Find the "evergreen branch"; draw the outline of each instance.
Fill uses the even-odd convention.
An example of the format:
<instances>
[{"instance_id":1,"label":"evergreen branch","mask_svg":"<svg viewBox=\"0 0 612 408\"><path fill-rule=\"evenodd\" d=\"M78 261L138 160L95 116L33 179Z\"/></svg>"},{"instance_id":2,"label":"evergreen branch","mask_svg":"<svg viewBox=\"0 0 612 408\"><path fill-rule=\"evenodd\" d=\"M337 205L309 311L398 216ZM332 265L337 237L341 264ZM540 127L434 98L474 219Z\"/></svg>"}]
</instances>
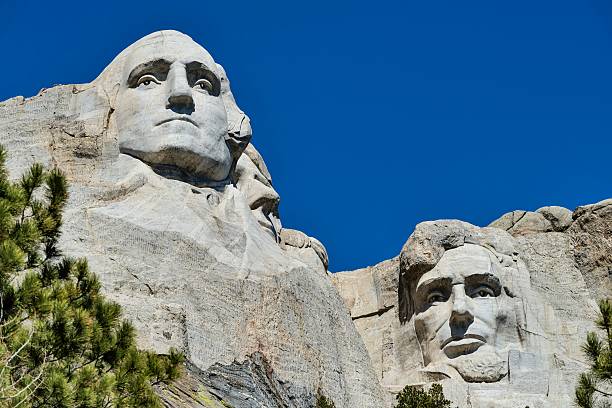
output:
<instances>
[{"instance_id":1,"label":"evergreen branch","mask_svg":"<svg viewBox=\"0 0 612 408\"><path fill-rule=\"evenodd\" d=\"M43 362L40 366L39 372L37 376L31 381L22 389L14 395L8 397L0 396L0 399L12 399L16 398L23 392L30 388L34 382L38 381L42 376L44 372L44 369L46 365L46 355ZM42 379L39 383L32 391L28 396L28 397L32 395L40 386L43 382ZM11 388L16 388L15 385L21 380L19 379L11 383ZM3 396L5 389L9 387L4 387L0 392ZM14 408L21 404L22 402L28 399L24 398L19 404L17 404Z\"/></svg>"},{"instance_id":2,"label":"evergreen branch","mask_svg":"<svg viewBox=\"0 0 612 408\"><path fill-rule=\"evenodd\" d=\"M18 326L20 325L31 317L30 315L26 315L25 317L21 317L17 316L13 317L11 320L6 322L7 323L0 324L0 329L10 325L14 325Z\"/></svg>"},{"instance_id":3,"label":"evergreen branch","mask_svg":"<svg viewBox=\"0 0 612 408\"><path fill-rule=\"evenodd\" d=\"M87 362L80 365L75 368L70 370L71 373L73 373L83 368L88 365L97 361L99 361L102 356L99 356Z\"/></svg>"},{"instance_id":4,"label":"evergreen branch","mask_svg":"<svg viewBox=\"0 0 612 408\"><path fill-rule=\"evenodd\" d=\"M154 354L137 350L133 327L121 318L121 307L100 294L101 285L96 275L90 272L84 259L73 265L71 259L63 257L57 245L62 219L62 214L69 194L65 176L57 169L48 172L40 165L33 165L18 182L9 181L5 166L6 152L0 145L0 283L0 369L0 405L11 403L18 407L91 406L93 401L101 407L123 406L130 408L145 406L161 406L153 390L153 384L170 381L178 377L178 357L183 358L179 353L172 354L169 361ZM38 200L37 194L44 184L45 198ZM23 270L29 270L26 279L19 280Z\"/></svg>"},{"instance_id":5,"label":"evergreen branch","mask_svg":"<svg viewBox=\"0 0 612 408\"><path fill-rule=\"evenodd\" d=\"M19 404L17 404L14 408L21 404L21 402L26 401L28 397L32 395L40 386L44 381L42 380L42 376L44 372L44 367L41 367L38 374L33 380L23 387L20 391L13 395L8 397L0 397L0 399L12 399L16 398L23 392L27 390L36 382L38 383L32 390L28 396L22 400ZM11 384L11 388L16 388L15 385L20 381L18 380Z\"/></svg>"},{"instance_id":6,"label":"evergreen branch","mask_svg":"<svg viewBox=\"0 0 612 408\"><path fill-rule=\"evenodd\" d=\"M589 358L592 363L596 364L597 360L600 355L603 348L602 343L597 336L597 334L593 332L587 333L587 338L586 342L582 347L582 349Z\"/></svg>"},{"instance_id":7,"label":"evergreen branch","mask_svg":"<svg viewBox=\"0 0 612 408\"><path fill-rule=\"evenodd\" d=\"M4 366L0 372L0 378L2 378L9 362L19 355L19 354L30 342L32 338L34 332L34 328L31 328L28 339L27 339L21 347L14 353L13 353L7 361L7 365Z\"/></svg>"}]
</instances>

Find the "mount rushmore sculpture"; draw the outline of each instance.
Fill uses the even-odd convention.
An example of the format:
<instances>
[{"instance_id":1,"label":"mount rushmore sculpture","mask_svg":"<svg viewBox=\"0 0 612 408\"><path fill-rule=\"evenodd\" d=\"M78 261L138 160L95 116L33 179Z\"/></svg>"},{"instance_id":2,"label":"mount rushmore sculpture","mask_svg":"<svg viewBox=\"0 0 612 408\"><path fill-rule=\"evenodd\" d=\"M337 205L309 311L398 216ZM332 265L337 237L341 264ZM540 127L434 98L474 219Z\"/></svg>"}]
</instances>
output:
<instances>
[{"instance_id":1,"label":"mount rushmore sculpture","mask_svg":"<svg viewBox=\"0 0 612 408\"><path fill-rule=\"evenodd\" d=\"M203 392L210 406L261 407L313 407L317 395L326 395L339 407L392 407L394 396L403 386L441 382L448 397L461 407L568 406L578 373L587 368L579 347L596 313L594 298L609 296L609 259L611 210L609 201L579 209L573 215L566 210L531 213L525 220L536 220L523 229L507 217L484 229L457 220L420 223L397 258L367 269L330 275L325 246L303 232L283 227L279 213L279 196L263 159L251 142L251 123L236 103L225 71L204 48L182 33L162 30L142 38L124 50L89 84L55 86L31 98L16 97L0 103L0 141L12 153L8 165L15 176L36 161L62 170L72 184L61 244L65 254L88 257L92 269L99 275L108 296L120 303L138 330L140 346L163 353L173 346L186 353L190 388L180 399L168 389L162 396L170 406L187 406Z\"/></svg>"}]
</instances>

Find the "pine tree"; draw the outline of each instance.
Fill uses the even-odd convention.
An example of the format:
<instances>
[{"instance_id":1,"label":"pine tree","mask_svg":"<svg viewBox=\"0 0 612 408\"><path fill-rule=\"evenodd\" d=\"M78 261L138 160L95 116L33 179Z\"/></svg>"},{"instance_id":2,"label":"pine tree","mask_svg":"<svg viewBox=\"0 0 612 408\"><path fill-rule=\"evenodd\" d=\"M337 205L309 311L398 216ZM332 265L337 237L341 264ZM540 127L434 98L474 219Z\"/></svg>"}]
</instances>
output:
<instances>
[{"instance_id":1,"label":"pine tree","mask_svg":"<svg viewBox=\"0 0 612 408\"><path fill-rule=\"evenodd\" d=\"M330 399L319 393L316 400L316 408L336 408L334 402Z\"/></svg>"},{"instance_id":2,"label":"pine tree","mask_svg":"<svg viewBox=\"0 0 612 408\"><path fill-rule=\"evenodd\" d=\"M396 397L398 402L395 408L450 408L451 401L447 400L444 396L442 386L434 383L431 387L428 392L427 392L420 388L415 386L406 386Z\"/></svg>"},{"instance_id":3,"label":"pine tree","mask_svg":"<svg viewBox=\"0 0 612 408\"><path fill-rule=\"evenodd\" d=\"M40 164L35 164L16 182L10 182L5 164L7 153L0 145L0 407L159 407L160 403L152 387L158 382L168 382L178 377L183 357L173 349L167 357L137 350L135 346L135 332L133 326L121 318L121 309L119 305L104 298L100 292L100 281L89 269L86 260L62 257L57 245L62 221L62 211L69 195L65 178L59 170L46 171Z\"/></svg>"},{"instance_id":4,"label":"pine tree","mask_svg":"<svg viewBox=\"0 0 612 408\"><path fill-rule=\"evenodd\" d=\"M575 401L578 406L583 408L610 407L610 398L612 394L611 384L612 380L612 302L608 299L599 302L599 307L600 315L596 322L597 327L605 333L599 335L594 332L588 332L586 342L583 346L583 349L589 359L591 366L590 370L586 373L581 374L575 394Z\"/></svg>"}]
</instances>

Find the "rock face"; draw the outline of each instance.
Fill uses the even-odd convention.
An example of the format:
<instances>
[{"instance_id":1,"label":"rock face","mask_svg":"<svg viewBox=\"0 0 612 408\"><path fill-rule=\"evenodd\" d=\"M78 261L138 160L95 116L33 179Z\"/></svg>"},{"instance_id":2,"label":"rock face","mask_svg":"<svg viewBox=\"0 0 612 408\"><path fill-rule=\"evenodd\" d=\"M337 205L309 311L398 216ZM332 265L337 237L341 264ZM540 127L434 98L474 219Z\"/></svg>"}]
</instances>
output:
<instances>
[{"instance_id":1,"label":"rock face","mask_svg":"<svg viewBox=\"0 0 612 408\"><path fill-rule=\"evenodd\" d=\"M57 86L28 99L19 97L0 103L0 141L10 152L8 166L15 178L34 161L63 169L71 185L69 204L65 213L61 246L67 255L87 257L93 270L100 276L106 294L124 307L125 314L136 325L140 345L164 353L172 346L184 351L191 367L190 374L203 384L202 393L236 407L274 406L311 407L318 392L330 397L338 407L381 406L382 398L366 349L326 271L326 251L320 243L302 233L303 247L293 241L280 244L283 231L278 214L278 198L262 158L250 144L251 132L248 118L236 105L225 72L202 47L180 32L164 31L149 35L126 49L90 84Z\"/></svg>"},{"instance_id":2,"label":"rock face","mask_svg":"<svg viewBox=\"0 0 612 408\"><path fill-rule=\"evenodd\" d=\"M162 353L175 346L188 357L185 376L172 385L158 385L158 392L167 407L313 407L317 393L329 397L340 408L393 407L394 395L407 384L420 385L441 381L448 397L460 407L570 407L577 375L588 367L580 347L597 314L596 300L612 295L612 199L570 211L559 206L507 213L483 229L454 219L419 223L398 256L372 267L329 275L327 253L322 243L300 231L284 228L279 215L279 198L264 160L252 144L249 118L237 107L225 70L204 49L182 33L165 31L152 34L129 46L90 84L56 86L28 99L18 97L0 103L0 141L10 152L8 167L16 178L34 162L62 169L71 183L70 200L65 214L61 246L67 255L86 257L101 280L107 295L121 304L138 331L139 345Z\"/></svg>"},{"instance_id":3,"label":"rock face","mask_svg":"<svg viewBox=\"0 0 612 408\"><path fill-rule=\"evenodd\" d=\"M196 407L223 408L228 406L235 407L249 406L268 407L279 407L308 406L299 401L292 401L290 394L262 354L257 353L240 363L235 362L230 365L215 364L206 371L202 371L190 364L187 365L185 374L175 382L169 385L163 384L158 385L157 392L166 407L175 408Z\"/></svg>"},{"instance_id":4,"label":"rock face","mask_svg":"<svg viewBox=\"0 0 612 408\"><path fill-rule=\"evenodd\" d=\"M523 235L531 233L548 232L553 231L552 223L542 214L538 212L522 211L512 211L504 215L489 225L491 227L502 229L514 235Z\"/></svg>"},{"instance_id":5,"label":"rock face","mask_svg":"<svg viewBox=\"0 0 612 408\"><path fill-rule=\"evenodd\" d=\"M577 208L573 215L574 221L568 231L574 251L574 262L582 274L590 292L595 299L609 297L612 292L612 198L595 204Z\"/></svg>"},{"instance_id":6,"label":"rock face","mask_svg":"<svg viewBox=\"0 0 612 408\"><path fill-rule=\"evenodd\" d=\"M333 281L349 308L355 324L363 338L382 386L387 390L387 405L392 407L393 395L408 384L417 385L440 381L448 398L461 407L571 407L577 376L589 367L581 348L597 314L596 299L611 297L612 199L597 204L581 207L572 212L560 207L545 207L534 212L518 211L506 214L486 228L480 228L458 221L438 221L419 224L403 248L400 256L372 267L333 275Z\"/></svg>"}]
</instances>

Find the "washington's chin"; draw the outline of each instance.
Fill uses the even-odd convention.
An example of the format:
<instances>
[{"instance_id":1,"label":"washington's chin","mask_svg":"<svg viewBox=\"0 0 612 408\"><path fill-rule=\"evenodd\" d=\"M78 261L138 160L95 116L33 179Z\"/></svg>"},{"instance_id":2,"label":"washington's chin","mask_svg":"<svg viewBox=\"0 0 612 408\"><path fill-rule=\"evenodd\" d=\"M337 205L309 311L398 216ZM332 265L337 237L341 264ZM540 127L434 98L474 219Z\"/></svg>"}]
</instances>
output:
<instances>
[{"instance_id":1,"label":"washington's chin","mask_svg":"<svg viewBox=\"0 0 612 408\"><path fill-rule=\"evenodd\" d=\"M231 156L229 150L223 141L221 146L207 149L206 146L196 145L192 143L170 143L148 148L146 147L133 148L128 145L120 144L119 149L121 153L137 158L150 166L158 173L168 178L177 179L196 184L200 184L208 182L220 182L228 179L231 166Z\"/></svg>"}]
</instances>

